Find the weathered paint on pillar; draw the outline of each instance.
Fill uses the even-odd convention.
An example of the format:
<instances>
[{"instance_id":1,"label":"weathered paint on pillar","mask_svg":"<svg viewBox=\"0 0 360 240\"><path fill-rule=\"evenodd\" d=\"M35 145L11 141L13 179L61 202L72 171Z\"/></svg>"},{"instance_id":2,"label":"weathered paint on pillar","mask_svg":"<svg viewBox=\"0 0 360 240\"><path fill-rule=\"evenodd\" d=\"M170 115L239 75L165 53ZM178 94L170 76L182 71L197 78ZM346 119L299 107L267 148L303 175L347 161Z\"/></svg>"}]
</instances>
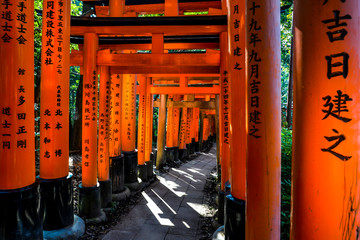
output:
<instances>
[{"instance_id":1,"label":"weathered paint on pillar","mask_svg":"<svg viewBox=\"0 0 360 240\"><path fill-rule=\"evenodd\" d=\"M136 76L133 74L123 74L122 98L121 133L122 151L135 151L136 131Z\"/></svg>"},{"instance_id":2,"label":"weathered paint on pillar","mask_svg":"<svg viewBox=\"0 0 360 240\"><path fill-rule=\"evenodd\" d=\"M153 121L152 123L153 107L153 95L148 92L150 91L147 91L146 94L146 122L145 126L146 126L145 146L145 162L151 161L150 160L150 155L152 151L152 129ZM146 78L147 84L147 89L151 84L151 78L149 77Z\"/></svg>"},{"instance_id":3,"label":"weathered paint on pillar","mask_svg":"<svg viewBox=\"0 0 360 240\"><path fill-rule=\"evenodd\" d=\"M0 189L3 190L20 188L31 185L35 182L35 156L34 152L35 148L34 129L34 29L34 10L33 1L22 2L24 7L14 1L3 1L0 7L0 9L3 14L0 20L1 27L0 30L0 93L1 98L0 105L0 131L1 137L0 144ZM26 16L19 19L16 16ZM9 15L5 13L12 13Z\"/></svg>"},{"instance_id":4,"label":"weathered paint on pillar","mask_svg":"<svg viewBox=\"0 0 360 240\"><path fill-rule=\"evenodd\" d=\"M157 151L156 168L159 169L163 166L165 157L164 151L165 145L165 138L166 130L165 132L166 120L166 109L167 99L167 95L160 95L160 105L159 109L158 126L157 146Z\"/></svg>"},{"instance_id":5,"label":"weathered paint on pillar","mask_svg":"<svg viewBox=\"0 0 360 240\"><path fill-rule=\"evenodd\" d=\"M246 239L251 240L276 239L280 239L280 216L281 211L280 207L281 189L281 111L280 56L280 0L248 0L246 7L246 27L247 37L246 41L247 57L247 99L248 103L247 122L247 143L248 148L247 155L246 218Z\"/></svg>"},{"instance_id":6,"label":"weathered paint on pillar","mask_svg":"<svg viewBox=\"0 0 360 240\"><path fill-rule=\"evenodd\" d=\"M121 98L122 94L122 75L118 74L112 74L111 77L111 81L110 86L111 90L110 101L110 114L109 125L110 123L109 134L110 137L109 142L109 154L111 157L120 156L121 154L121 110L122 106L121 102L122 102Z\"/></svg>"},{"instance_id":7,"label":"weathered paint on pillar","mask_svg":"<svg viewBox=\"0 0 360 240\"><path fill-rule=\"evenodd\" d=\"M99 120L98 143L98 177L99 181L105 181L109 180L109 121L110 113L109 115L110 105L110 74L108 65L99 67L100 80L99 103Z\"/></svg>"},{"instance_id":8,"label":"weathered paint on pillar","mask_svg":"<svg viewBox=\"0 0 360 240\"><path fill-rule=\"evenodd\" d=\"M359 165L359 151L360 141L359 137L360 103L359 87L360 81L359 67L360 57L359 44L360 32L359 25L360 5L359 1L319 1L304 0L295 2L295 22L294 109L294 126L292 176L292 202L291 239L358 239L360 226L359 208L360 204Z\"/></svg>"},{"instance_id":9,"label":"weathered paint on pillar","mask_svg":"<svg viewBox=\"0 0 360 240\"><path fill-rule=\"evenodd\" d=\"M44 179L54 179L66 177L69 171L69 93L70 45L70 8L71 2L66 0L61 2L44 0L43 9L44 14L42 28L43 33L42 38L41 67L40 117L40 177Z\"/></svg>"},{"instance_id":10,"label":"weathered paint on pillar","mask_svg":"<svg viewBox=\"0 0 360 240\"><path fill-rule=\"evenodd\" d=\"M84 36L84 64L83 87L83 95L82 118L83 118L82 125L82 187L93 187L97 185L97 119L98 109L97 105L98 93L98 77L96 60L98 45L98 36L93 33L86 33Z\"/></svg>"},{"instance_id":11,"label":"weathered paint on pillar","mask_svg":"<svg viewBox=\"0 0 360 240\"><path fill-rule=\"evenodd\" d=\"M220 145L221 169L221 189L224 190L225 188L225 183L230 180L231 165L230 146L230 137L231 139L230 130L231 111L230 88L230 81L227 60L228 42L227 33L220 33L220 46L221 52L220 58L221 64L220 69L221 73L220 78L220 86L221 90L220 95L220 127L221 141Z\"/></svg>"},{"instance_id":12,"label":"weathered paint on pillar","mask_svg":"<svg viewBox=\"0 0 360 240\"><path fill-rule=\"evenodd\" d=\"M174 146L173 142L174 138L173 123L173 108L171 107L167 107L167 115L166 132L166 147L172 147ZM169 95L168 98L172 100L172 95Z\"/></svg>"},{"instance_id":13,"label":"weathered paint on pillar","mask_svg":"<svg viewBox=\"0 0 360 240\"><path fill-rule=\"evenodd\" d=\"M145 137L146 127L146 97L147 81L146 77L142 76L138 76L138 80L140 85L139 88L139 103L138 124L138 139L137 141L138 145L137 150L138 148L138 165L142 165L145 164L145 147L146 149L145 141L146 135Z\"/></svg>"},{"instance_id":14,"label":"weathered paint on pillar","mask_svg":"<svg viewBox=\"0 0 360 240\"><path fill-rule=\"evenodd\" d=\"M173 108L173 142L173 146L175 147L179 147L179 135L180 117L180 108ZM181 100L181 96L179 95L174 95L173 97L173 101L179 101Z\"/></svg>"},{"instance_id":15,"label":"weathered paint on pillar","mask_svg":"<svg viewBox=\"0 0 360 240\"><path fill-rule=\"evenodd\" d=\"M182 108L181 120L180 127L179 144L179 149L186 149L186 138L187 120L187 108Z\"/></svg>"},{"instance_id":16,"label":"weathered paint on pillar","mask_svg":"<svg viewBox=\"0 0 360 240\"><path fill-rule=\"evenodd\" d=\"M230 84L231 88L230 96L232 104L231 108L230 135L231 133L230 144L230 151L232 168L232 173L230 174L231 194L238 199L245 200L246 172L246 100L245 58L245 1L241 0L228 0L228 20L231 24L228 25L228 37L229 41L228 62L229 75L231 80Z\"/></svg>"}]
</instances>

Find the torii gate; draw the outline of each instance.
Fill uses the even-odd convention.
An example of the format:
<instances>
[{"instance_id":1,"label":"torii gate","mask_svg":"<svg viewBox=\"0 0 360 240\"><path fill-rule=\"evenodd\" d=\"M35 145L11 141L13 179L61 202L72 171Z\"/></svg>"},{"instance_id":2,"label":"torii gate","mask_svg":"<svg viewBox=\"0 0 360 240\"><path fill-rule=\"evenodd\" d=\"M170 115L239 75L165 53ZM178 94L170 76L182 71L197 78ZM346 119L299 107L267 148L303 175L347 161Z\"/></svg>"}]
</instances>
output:
<instances>
[{"instance_id":1,"label":"torii gate","mask_svg":"<svg viewBox=\"0 0 360 240\"><path fill-rule=\"evenodd\" d=\"M178 1L174 0L159 1L109 0L109 6L95 6L96 18L73 17L70 24L70 0L44 1L42 62L40 176L35 179L33 88L33 2L6 0L1 3L0 86L1 131L0 160L0 237L6 239L41 239L44 230L59 230L74 223L72 183L68 167L68 71L70 65L81 66L83 74L83 89L82 184L80 188L80 214L89 219L103 217L101 208L111 202L112 192L124 192L124 183L134 189L138 188L138 167L143 181L153 174L151 159L153 94L160 95L160 107L157 164L161 168L162 152L165 146L166 107L169 113L167 143L169 148L189 149L197 132L200 142L217 132L221 182L219 218L224 217L226 239L280 239L280 43L279 0ZM295 101L292 220L291 239L357 239L360 224L358 213L359 192L358 161L359 136L357 106L358 94L359 31L356 20L359 16L360 6L356 1L304 0L295 3ZM70 34L84 45L69 55ZM136 151L136 94L140 95L139 108L138 146ZM167 53L172 49L206 49L205 53ZM178 16L187 11L206 10L210 13L206 16ZM110 158L112 165L125 172L111 173L118 178L110 182ZM135 17L139 14L166 12L164 17ZM98 97L98 75L100 75L100 94ZM218 111L199 109L213 108L214 102ZM199 95L207 101L194 101ZM139 54L137 50L152 50ZM219 78L207 81L207 77Z\"/></svg>"}]
</instances>

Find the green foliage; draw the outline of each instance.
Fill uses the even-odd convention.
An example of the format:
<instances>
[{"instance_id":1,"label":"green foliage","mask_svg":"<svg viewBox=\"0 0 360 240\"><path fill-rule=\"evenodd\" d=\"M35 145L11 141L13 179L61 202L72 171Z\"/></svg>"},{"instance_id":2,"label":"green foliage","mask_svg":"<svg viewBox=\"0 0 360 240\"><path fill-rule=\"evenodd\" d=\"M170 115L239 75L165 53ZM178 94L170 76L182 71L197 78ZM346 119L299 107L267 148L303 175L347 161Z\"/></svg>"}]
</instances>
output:
<instances>
[{"instance_id":1,"label":"green foliage","mask_svg":"<svg viewBox=\"0 0 360 240\"><path fill-rule=\"evenodd\" d=\"M287 8L281 12L281 90L282 96L281 100L282 104L282 107L286 107L287 103L288 87L289 80L290 64L290 57L292 37L292 30L293 8L293 4L292 6ZM282 0L282 6L289 6L293 1L287 0Z\"/></svg>"},{"instance_id":2,"label":"green foliage","mask_svg":"<svg viewBox=\"0 0 360 240\"><path fill-rule=\"evenodd\" d=\"M281 135L281 156L282 166L281 179L282 177L281 184L281 240L289 240L290 226L290 215L291 193L291 173L292 151L292 131L283 127Z\"/></svg>"}]
</instances>

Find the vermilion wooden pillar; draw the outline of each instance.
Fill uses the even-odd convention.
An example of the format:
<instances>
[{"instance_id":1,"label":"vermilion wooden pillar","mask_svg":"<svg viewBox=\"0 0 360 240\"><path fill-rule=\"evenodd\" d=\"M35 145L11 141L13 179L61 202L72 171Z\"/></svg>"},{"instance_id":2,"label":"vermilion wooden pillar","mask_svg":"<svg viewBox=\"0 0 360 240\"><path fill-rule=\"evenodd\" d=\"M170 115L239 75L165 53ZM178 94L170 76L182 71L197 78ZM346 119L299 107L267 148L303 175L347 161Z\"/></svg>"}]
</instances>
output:
<instances>
[{"instance_id":1,"label":"vermilion wooden pillar","mask_svg":"<svg viewBox=\"0 0 360 240\"><path fill-rule=\"evenodd\" d=\"M35 165L34 112L34 18L34 8L33 1L23 1L21 7L18 1L6 1L0 3L0 10L2 14L0 21L0 63L0 124L0 216L0 237L6 240L15 239L25 231L29 238L38 239L42 238L42 215L40 205L39 183L35 183ZM16 20L19 15L26 15L25 21Z\"/></svg>"},{"instance_id":2,"label":"vermilion wooden pillar","mask_svg":"<svg viewBox=\"0 0 360 240\"><path fill-rule=\"evenodd\" d=\"M64 228L72 224L74 220L73 209L72 175L69 172L69 111L70 45L70 15L71 1L68 0L59 2L45 0L43 4L43 10L44 14L42 28L42 40L41 71L40 98L40 173L42 198L44 209L44 230L56 230Z\"/></svg>"},{"instance_id":3,"label":"vermilion wooden pillar","mask_svg":"<svg viewBox=\"0 0 360 240\"><path fill-rule=\"evenodd\" d=\"M295 34L294 89L294 135L293 139L292 188L291 239L358 239L360 222L359 209L360 192L359 177L359 112L359 85L360 81L359 70L360 55L359 42L360 33L359 24L360 5L358 1L316 1L305 0L295 2L294 13Z\"/></svg>"},{"instance_id":4,"label":"vermilion wooden pillar","mask_svg":"<svg viewBox=\"0 0 360 240\"><path fill-rule=\"evenodd\" d=\"M276 239L280 239L280 215L281 211L280 207L281 187L281 119L280 48L280 2L277 0L248 0L246 3L246 29L247 37L246 41L247 57L247 100L248 104L247 117L247 144L248 148L247 155L246 218L246 239L251 240Z\"/></svg>"},{"instance_id":5,"label":"vermilion wooden pillar","mask_svg":"<svg viewBox=\"0 0 360 240\"><path fill-rule=\"evenodd\" d=\"M194 145L195 152L199 152L199 123L200 113L200 109L198 108L194 108L194 127L195 137L195 141Z\"/></svg>"},{"instance_id":6,"label":"vermilion wooden pillar","mask_svg":"<svg viewBox=\"0 0 360 240\"><path fill-rule=\"evenodd\" d=\"M151 156L153 155L152 151L153 131L153 96L148 89L151 85L153 80L149 77L147 77L146 80L147 84L146 97L146 121L145 128L146 126L145 147L145 161L147 165L147 176L150 180L153 176L153 167L154 163L153 160L154 160Z\"/></svg>"},{"instance_id":7,"label":"vermilion wooden pillar","mask_svg":"<svg viewBox=\"0 0 360 240\"><path fill-rule=\"evenodd\" d=\"M90 219L105 215L104 214L101 209L100 189L97 180L97 121L98 107L98 75L96 62L98 45L98 36L94 33L86 33L84 36L84 58L83 95L82 118L82 182L79 189L79 213L80 215Z\"/></svg>"},{"instance_id":8,"label":"vermilion wooden pillar","mask_svg":"<svg viewBox=\"0 0 360 240\"><path fill-rule=\"evenodd\" d=\"M108 66L99 66L100 81L99 102L99 119L98 142L98 177L100 185L101 195L101 207L107 207L111 204L112 200L112 184L110 178L110 172L109 139L110 135L109 133L110 105L110 70Z\"/></svg>"},{"instance_id":9,"label":"vermilion wooden pillar","mask_svg":"<svg viewBox=\"0 0 360 240\"><path fill-rule=\"evenodd\" d=\"M220 86L221 90L220 95L220 128L221 140L220 147L221 169L221 190L225 193L225 185L230 179L230 169L231 165L230 152L230 137L231 139L230 130L230 123L231 115L230 108L231 110L230 87L230 81L228 68L227 63L227 55L228 47L227 45L228 41L227 37L227 33L220 33L220 46L221 54L220 59L221 63L220 72L221 70L220 81Z\"/></svg>"},{"instance_id":10,"label":"vermilion wooden pillar","mask_svg":"<svg viewBox=\"0 0 360 240\"><path fill-rule=\"evenodd\" d=\"M167 95L160 95L160 102L158 122L157 144L156 169L161 169L164 164L164 160L165 158L164 154L165 144L166 133L165 129L166 123L166 111L167 99Z\"/></svg>"},{"instance_id":11,"label":"vermilion wooden pillar","mask_svg":"<svg viewBox=\"0 0 360 240\"><path fill-rule=\"evenodd\" d=\"M138 148L137 146L138 152L138 164L141 165L145 164L145 137L146 125L145 127L146 121L146 94L147 84L146 77L142 76L138 76L139 88L139 104L138 125Z\"/></svg>"},{"instance_id":12,"label":"vermilion wooden pillar","mask_svg":"<svg viewBox=\"0 0 360 240\"><path fill-rule=\"evenodd\" d=\"M110 86L111 90L110 103L110 114L109 125L110 123L109 133L110 137L109 142L109 153L110 157L116 157L121 155L121 110L122 102L121 98L122 94L122 75L118 74L112 74L111 77L111 81Z\"/></svg>"},{"instance_id":13,"label":"vermilion wooden pillar","mask_svg":"<svg viewBox=\"0 0 360 240\"><path fill-rule=\"evenodd\" d=\"M225 201L225 234L228 239L245 239L245 220L246 162L246 144L247 140L246 129L246 89L247 87L245 75L245 32L246 28L245 19L245 0L227 0L228 18L228 29L229 49L227 58L231 90L230 94L231 102L231 111L230 132L231 136L230 141L231 171L230 178L231 194L227 195Z\"/></svg>"},{"instance_id":14,"label":"vermilion wooden pillar","mask_svg":"<svg viewBox=\"0 0 360 240\"><path fill-rule=\"evenodd\" d=\"M171 107L167 107L167 114L166 131L166 146L167 148L171 148L175 145L173 143L174 141L173 121L173 108ZM171 102L173 100L173 96L172 95L168 95L168 100L169 98Z\"/></svg>"},{"instance_id":15,"label":"vermilion wooden pillar","mask_svg":"<svg viewBox=\"0 0 360 240\"><path fill-rule=\"evenodd\" d=\"M124 183L125 179L124 172L124 156L121 152L121 133L122 93L122 84L123 75L119 74L111 74L110 91L110 101L109 105L110 109L109 116L109 145L110 167L110 176L112 184L112 193L117 194L123 192L125 189ZM116 196L113 197L116 199Z\"/></svg>"},{"instance_id":16,"label":"vermilion wooden pillar","mask_svg":"<svg viewBox=\"0 0 360 240\"><path fill-rule=\"evenodd\" d=\"M40 110L41 114L40 143L40 177L43 179L56 179L66 177L69 173L69 95L70 41L70 1L62 1L62 5L56 2L44 0L44 12L49 13L53 12L51 16L44 16L43 21L42 30L45 34L42 35L41 75ZM52 21L55 28L45 22Z\"/></svg>"},{"instance_id":17,"label":"vermilion wooden pillar","mask_svg":"<svg viewBox=\"0 0 360 240\"><path fill-rule=\"evenodd\" d=\"M98 76L96 62L96 56L98 45L98 35L91 33L89 33L84 35L84 67L83 90L83 113L82 142L82 187L93 187L97 185L97 116L98 80Z\"/></svg>"},{"instance_id":18,"label":"vermilion wooden pillar","mask_svg":"<svg viewBox=\"0 0 360 240\"><path fill-rule=\"evenodd\" d=\"M142 180L143 181L147 181L147 167L145 163L145 152L146 144L145 146L146 130L146 99L147 81L146 77L142 76L138 76L139 88L139 105L138 110L139 108L138 119L138 135L137 142L138 154L139 176Z\"/></svg>"},{"instance_id":19,"label":"vermilion wooden pillar","mask_svg":"<svg viewBox=\"0 0 360 240\"><path fill-rule=\"evenodd\" d=\"M138 176L137 157L137 150L135 149L136 141L136 75L132 74L123 74L122 99L122 118L121 122L122 152L124 155L124 164L125 184L134 184L135 189L138 185L137 176ZM128 54L133 54L131 50Z\"/></svg>"},{"instance_id":20,"label":"vermilion wooden pillar","mask_svg":"<svg viewBox=\"0 0 360 240\"><path fill-rule=\"evenodd\" d=\"M187 108L187 112L186 129L186 137L185 141L186 143L187 155L190 155L191 153L192 133L191 134L192 117L193 113L192 108Z\"/></svg>"},{"instance_id":21,"label":"vermilion wooden pillar","mask_svg":"<svg viewBox=\"0 0 360 240\"><path fill-rule=\"evenodd\" d=\"M181 111L180 127L179 142L179 156L180 160L183 160L186 156L186 134L187 112L187 108L182 108Z\"/></svg>"},{"instance_id":22,"label":"vermilion wooden pillar","mask_svg":"<svg viewBox=\"0 0 360 240\"><path fill-rule=\"evenodd\" d=\"M125 11L125 0L109 0L109 13L110 17L122 17L124 15Z\"/></svg>"},{"instance_id":23,"label":"vermilion wooden pillar","mask_svg":"<svg viewBox=\"0 0 360 240\"><path fill-rule=\"evenodd\" d=\"M173 108L173 143L174 147L179 147L179 134L180 116L180 108ZM173 101L180 101L181 98L180 95L174 95L173 97Z\"/></svg>"}]
</instances>

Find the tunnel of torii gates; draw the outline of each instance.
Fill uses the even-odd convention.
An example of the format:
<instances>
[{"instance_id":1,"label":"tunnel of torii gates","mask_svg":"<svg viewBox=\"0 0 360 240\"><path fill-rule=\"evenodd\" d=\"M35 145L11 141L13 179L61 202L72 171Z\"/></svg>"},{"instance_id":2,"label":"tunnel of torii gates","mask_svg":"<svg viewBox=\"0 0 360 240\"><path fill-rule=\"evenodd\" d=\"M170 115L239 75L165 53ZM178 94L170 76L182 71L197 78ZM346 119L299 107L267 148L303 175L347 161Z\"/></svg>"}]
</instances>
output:
<instances>
[{"instance_id":1,"label":"tunnel of torii gates","mask_svg":"<svg viewBox=\"0 0 360 240\"><path fill-rule=\"evenodd\" d=\"M104 214L101 209L111 203L112 195L121 198L125 191L134 190L153 178L153 164L159 169L165 164L173 164L202 148L216 138L221 188L219 194L219 222L225 225L226 239L280 239L281 148L280 67L280 0L179 1L175 0L156 1L110 0L108 7L97 1L86 2L94 5L96 17L70 17L70 0L44 0L43 11L41 66L40 175L35 177L34 98L34 1L18 0L1 0L0 91L1 126L0 167L0 239L41 239L44 232L57 231L74 224L72 176L69 171L69 66L80 66L83 86L82 123L82 182L79 187L79 214L86 219L100 219ZM293 141L291 239L358 239L360 226L359 207L359 124L360 108L356 106L359 100L359 26L360 3L356 1L336 0L300 0L294 4L294 137ZM152 149L153 107L159 107L157 143L157 150ZM208 15L184 16L187 11L208 11ZM135 17L140 14L165 13L163 17ZM69 42L79 43L79 51L70 51ZM136 93L140 98L136 107ZM154 95L161 96L154 102Z\"/></svg>"}]
</instances>

